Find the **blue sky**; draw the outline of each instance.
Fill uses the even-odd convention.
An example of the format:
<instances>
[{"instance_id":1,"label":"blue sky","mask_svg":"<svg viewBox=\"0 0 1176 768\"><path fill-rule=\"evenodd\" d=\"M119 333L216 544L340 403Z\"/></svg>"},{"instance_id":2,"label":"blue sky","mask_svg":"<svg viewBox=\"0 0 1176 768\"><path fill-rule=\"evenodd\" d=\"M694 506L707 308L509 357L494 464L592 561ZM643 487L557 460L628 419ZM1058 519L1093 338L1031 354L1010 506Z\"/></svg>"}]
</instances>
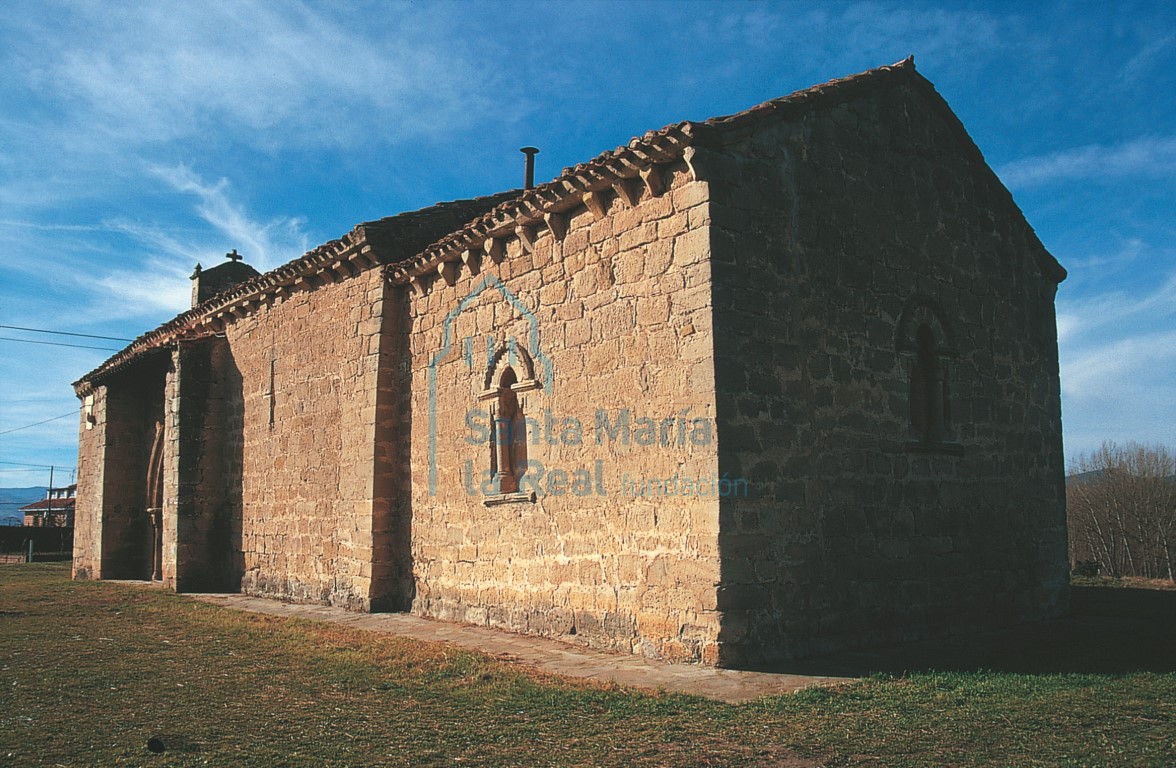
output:
<instances>
[{"instance_id":1,"label":"blue sky","mask_svg":"<svg viewBox=\"0 0 1176 768\"><path fill-rule=\"evenodd\" d=\"M442 3L152 2L140 4L8 0L0 27L0 324L131 338L188 307L192 266L217 264L232 247L264 271L369 220L451 199L492 193L521 183L523 144L539 145L537 178L541 181L643 132L672 122L730 113L810 85L915 55L918 68L948 100L1050 250L1071 271L1058 296L1066 452L1070 457L1107 439L1176 443L1176 10L1161 4L962 4L679 2ZM0 436L0 487L46 483L48 470L16 464L76 465L77 404L69 384L112 353L0 340L0 433L67 413L72 416ZM120 347L120 343L0 329L0 337Z\"/></svg>"}]
</instances>

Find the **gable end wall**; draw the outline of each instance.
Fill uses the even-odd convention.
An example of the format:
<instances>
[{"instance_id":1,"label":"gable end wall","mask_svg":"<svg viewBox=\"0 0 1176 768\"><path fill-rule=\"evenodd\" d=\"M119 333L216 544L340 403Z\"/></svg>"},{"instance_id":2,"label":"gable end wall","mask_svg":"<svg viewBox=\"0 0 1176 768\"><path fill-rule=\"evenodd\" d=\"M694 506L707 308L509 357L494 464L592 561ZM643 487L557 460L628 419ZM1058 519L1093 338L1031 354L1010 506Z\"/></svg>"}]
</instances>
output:
<instances>
[{"instance_id":1,"label":"gable end wall","mask_svg":"<svg viewBox=\"0 0 1176 768\"><path fill-rule=\"evenodd\" d=\"M1042 276L1040 244L995 178L975 157L924 88L909 83L873 90L853 100L763 128L713 155L715 326L721 472L749 479L750 495L724 499L720 521L722 661L729 664L759 662L1059 614L1067 604L1062 447L1053 279ZM898 323L913 296L937 307L954 335L957 357L947 358L953 447L917 451L909 417L913 353L897 349Z\"/></svg>"}]
</instances>

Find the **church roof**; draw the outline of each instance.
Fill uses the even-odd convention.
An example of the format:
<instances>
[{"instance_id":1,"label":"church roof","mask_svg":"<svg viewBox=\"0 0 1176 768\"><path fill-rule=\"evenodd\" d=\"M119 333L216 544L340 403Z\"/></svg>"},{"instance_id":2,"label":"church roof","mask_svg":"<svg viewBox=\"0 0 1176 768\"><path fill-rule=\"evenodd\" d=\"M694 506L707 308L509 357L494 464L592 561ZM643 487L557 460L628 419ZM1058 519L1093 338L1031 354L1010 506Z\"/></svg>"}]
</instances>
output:
<instances>
[{"instance_id":1,"label":"church roof","mask_svg":"<svg viewBox=\"0 0 1176 768\"><path fill-rule=\"evenodd\" d=\"M910 84L926 92L973 160L993 174L998 189L1003 190L1010 209L1023 219L1022 212L988 166L963 125L931 83L916 72L912 56L897 63L816 85L760 104L732 115L714 117L701 122L682 121L632 139L628 144L606 152L589 161L564 170L560 176L503 203L405 261L389 268L393 282L405 282L436 269L442 262L459 260L461 252L479 247L489 238L515 234L520 226L560 226L551 220L585 201L585 196L612 187L624 195L623 184L634 179L645 179L652 166L684 158L689 165L697 151L739 139L769 121L784 120L815 109L849 101L870 90L898 83ZM1043 273L1060 283L1067 273L1039 242L1038 265Z\"/></svg>"},{"instance_id":2,"label":"church roof","mask_svg":"<svg viewBox=\"0 0 1176 768\"><path fill-rule=\"evenodd\" d=\"M900 62L820 84L768 101L738 113L697 122L685 120L642 135L587 162L565 169L556 179L527 190L512 190L495 195L447 203L358 225L344 237L322 245L295 260L224 291L144 335L73 384L80 397L100 379L123 368L144 354L172 345L181 338L196 338L213 332L231 318L246 315L283 292L316 282L340 280L376 266L383 266L390 282L402 284L416 281L473 251L487 250L499 240L545 227L555 229L563 226L561 218L581 204L592 206L601 194L615 193L635 204L641 191L633 185L658 183L653 170L660 164L684 160L690 166L703 151L743 137L766 122L788 119L811 110L847 102L871 90L896 84L908 84L924 91L977 164L991 173L1015 215L1023 217L1011 196L995 176L958 118L928 80L917 74L912 57ZM1056 282L1065 278L1065 269L1038 243L1038 267Z\"/></svg>"},{"instance_id":3,"label":"church roof","mask_svg":"<svg viewBox=\"0 0 1176 768\"><path fill-rule=\"evenodd\" d=\"M443 203L426 208L360 224L341 238L327 242L291 262L240 283L212 297L132 341L129 345L74 383L75 393L85 395L97 381L126 367L144 355L166 348L181 339L196 338L214 332L216 323L247 314L282 293L304 285L353 275L370 268L406 258L426 246L440 234L460 227L462 223L496 205L519 194L518 189L489 196Z\"/></svg>"}]
</instances>

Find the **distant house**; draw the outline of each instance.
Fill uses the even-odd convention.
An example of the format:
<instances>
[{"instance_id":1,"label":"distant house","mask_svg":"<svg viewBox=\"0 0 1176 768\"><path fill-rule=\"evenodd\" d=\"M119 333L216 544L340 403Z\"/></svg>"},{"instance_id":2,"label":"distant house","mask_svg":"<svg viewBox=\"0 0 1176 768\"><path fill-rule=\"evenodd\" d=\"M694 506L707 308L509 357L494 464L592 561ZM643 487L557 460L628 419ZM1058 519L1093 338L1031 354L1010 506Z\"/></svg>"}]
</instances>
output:
<instances>
[{"instance_id":1,"label":"distant house","mask_svg":"<svg viewBox=\"0 0 1176 768\"><path fill-rule=\"evenodd\" d=\"M73 527L77 485L73 484L63 487L46 489L46 498L19 508L19 512L23 514L23 525L27 527Z\"/></svg>"}]
</instances>

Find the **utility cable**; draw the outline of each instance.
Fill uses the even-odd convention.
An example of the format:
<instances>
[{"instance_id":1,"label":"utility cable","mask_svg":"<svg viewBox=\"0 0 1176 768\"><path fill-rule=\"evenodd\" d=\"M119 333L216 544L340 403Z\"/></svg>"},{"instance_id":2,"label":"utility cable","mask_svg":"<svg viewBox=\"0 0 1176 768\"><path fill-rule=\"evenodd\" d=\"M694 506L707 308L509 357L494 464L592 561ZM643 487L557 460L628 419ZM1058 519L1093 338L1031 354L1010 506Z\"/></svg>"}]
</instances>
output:
<instances>
[{"instance_id":1,"label":"utility cable","mask_svg":"<svg viewBox=\"0 0 1176 768\"><path fill-rule=\"evenodd\" d=\"M40 341L36 340L20 339L9 337L0 337L0 341L8 341L35 344L96 350L111 351L121 351L117 348L107 348L84 345L71 344L56 342Z\"/></svg>"},{"instance_id":2,"label":"utility cable","mask_svg":"<svg viewBox=\"0 0 1176 768\"><path fill-rule=\"evenodd\" d=\"M134 340L123 338L89 334L42 329L5 325L0 325L0 329L7 329L50 334L88 338L129 342Z\"/></svg>"},{"instance_id":3,"label":"utility cable","mask_svg":"<svg viewBox=\"0 0 1176 768\"><path fill-rule=\"evenodd\" d=\"M0 435L3 435L37 426L65 418L77 415L77 411L73 410L65 414L32 424L27 425L2 431L0 431Z\"/></svg>"}]
</instances>

